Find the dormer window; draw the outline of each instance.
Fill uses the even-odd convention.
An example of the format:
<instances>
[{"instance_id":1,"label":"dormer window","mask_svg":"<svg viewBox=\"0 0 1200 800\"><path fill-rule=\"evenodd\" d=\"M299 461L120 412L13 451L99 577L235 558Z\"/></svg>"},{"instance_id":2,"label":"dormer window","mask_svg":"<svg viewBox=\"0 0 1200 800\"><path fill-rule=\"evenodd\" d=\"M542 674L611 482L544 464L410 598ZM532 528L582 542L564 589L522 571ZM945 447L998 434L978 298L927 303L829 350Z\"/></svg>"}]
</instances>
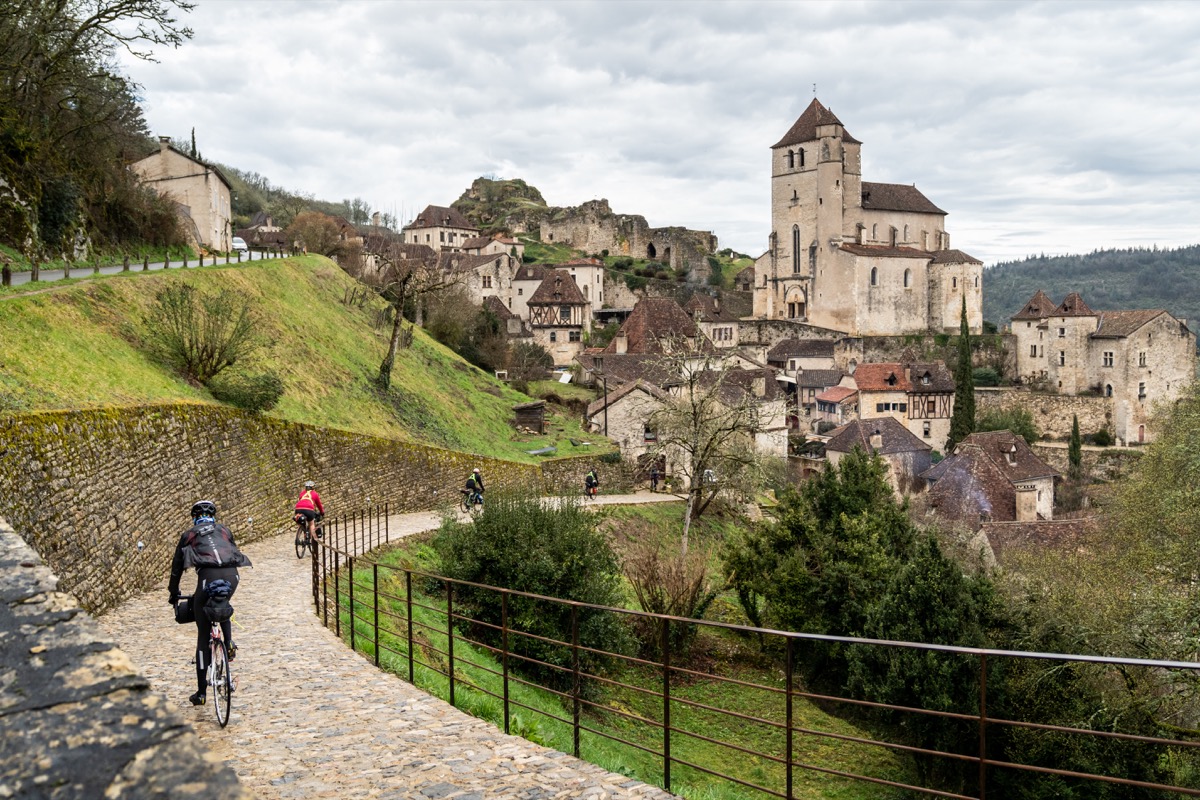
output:
<instances>
[{"instance_id":1,"label":"dormer window","mask_svg":"<svg viewBox=\"0 0 1200 800\"><path fill-rule=\"evenodd\" d=\"M1016 456L1017 450L1015 442L1010 448L1007 454L1007 461L1010 466L1014 466L1016 463Z\"/></svg>"},{"instance_id":2,"label":"dormer window","mask_svg":"<svg viewBox=\"0 0 1200 800\"><path fill-rule=\"evenodd\" d=\"M921 380L922 385L929 385L931 381L931 375L927 372L922 375Z\"/></svg>"},{"instance_id":3,"label":"dormer window","mask_svg":"<svg viewBox=\"0 0 1200 800\"><path fill-rule=\"evenodd\" d=\"M894 373L890 373L886 381L889 386L893 386L897 383L897 379Z\"/></svg>"}]
</instances>

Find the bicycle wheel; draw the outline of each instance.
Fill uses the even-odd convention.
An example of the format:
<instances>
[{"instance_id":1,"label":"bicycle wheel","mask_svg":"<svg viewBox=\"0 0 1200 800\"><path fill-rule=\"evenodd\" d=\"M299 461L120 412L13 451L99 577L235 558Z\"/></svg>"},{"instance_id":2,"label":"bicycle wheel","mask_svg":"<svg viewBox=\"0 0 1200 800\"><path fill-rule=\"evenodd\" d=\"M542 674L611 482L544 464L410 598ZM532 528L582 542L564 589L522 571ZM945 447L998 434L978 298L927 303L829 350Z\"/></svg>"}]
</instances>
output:
<instances>
[{"instance_id":1,"label":"bicycle wheel","mask_svg":"<svg viewBox=\"0 0 1200 800\"><path fill-rule=\"evenodd\" d=\"M227 657L225 641L213 641L212 646L212 680L213 698L216 716L218 722L222 728L228 724L230 713L232 697L232 678Z\"/></svg>"},{"instance_id":2,"label":"bicycle wheel","mask_svg":"<svg viewBox=\"0 0 1200 800\"><path fill-rule=\"evenodd\" d=\"M470 513L472 509L472 499L470 495L464 493L460 502L460 508L465 513Z\"/></svg>"},{"instance_id":3,"label":"bicycle wheel","mask_svg":"<svg viewBox=\"0 0 1200 800\"><path fill-rule=\"evenodd\" d=\"M307 529L303 526L297 526L295 542L295 550L297 559L304 558L307 547Z\"/></svg>"}]
</instances>

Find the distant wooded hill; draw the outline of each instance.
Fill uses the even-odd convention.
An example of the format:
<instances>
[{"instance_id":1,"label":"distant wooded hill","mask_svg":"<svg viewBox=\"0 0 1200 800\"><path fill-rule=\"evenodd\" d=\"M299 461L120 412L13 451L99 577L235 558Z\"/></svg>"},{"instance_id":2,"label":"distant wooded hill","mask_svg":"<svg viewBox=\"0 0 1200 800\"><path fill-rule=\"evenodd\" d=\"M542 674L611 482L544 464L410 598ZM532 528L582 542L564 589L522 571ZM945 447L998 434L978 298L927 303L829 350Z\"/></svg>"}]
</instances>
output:
<instances>
[{"instance_id":1,"label":"distant wooded hill","mask_svg":"<svg viewBox=\"0 0 1200 800\"><path fill-rule=\"evenodd\" d=\"M1161 308L1189 322L1190 326L1200 325L1200 244L1172 249L1141 249L1101 250L1078 256L1034 256L1018 261L998 263L984 272L984 319L1002 328L1010 323L1010 319L1040 288L1056 302L1061 302L1070 291L1078 291L1093 311Z\"/></svg>"}]
</instances>

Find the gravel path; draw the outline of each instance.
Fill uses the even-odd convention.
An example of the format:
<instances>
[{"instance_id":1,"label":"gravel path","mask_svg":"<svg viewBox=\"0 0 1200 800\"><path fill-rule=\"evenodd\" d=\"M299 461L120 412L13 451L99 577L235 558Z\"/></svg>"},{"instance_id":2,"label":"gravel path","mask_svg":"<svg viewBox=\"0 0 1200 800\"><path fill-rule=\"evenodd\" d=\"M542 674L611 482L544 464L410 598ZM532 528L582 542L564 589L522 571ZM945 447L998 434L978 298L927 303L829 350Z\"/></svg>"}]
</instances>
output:
<instances>
[{"instance_id":1,"label":"gravel path","mask_svg":"<svg viewBox=\"0 0 1200 800\"><path fill-rule=\"evenodd\" d=\"M259 798L413 798L417 800L503 798L538 800L545 798L650 798L666 800L671 794L500 731L419 690L354 653L318 622L311 603L309 561L295 558L290 532L245 547L255 567L244 570L236 600L235 637L241 650L233 665L238 681L231 722L224 731L217 726L210 706L192 708L185 699L194 689L194 669L188 662L195 635L194 625L174 625L164 588L132 599L98 620L147 678L190 721L204 743L237 772L243 784ZM392 516L388 522L393 537L428 530L439 524L436 512ZM591 502L609 504L670 501L678 498L640 493L635 496L603 496Z\"/></svg>"}]
</instances>

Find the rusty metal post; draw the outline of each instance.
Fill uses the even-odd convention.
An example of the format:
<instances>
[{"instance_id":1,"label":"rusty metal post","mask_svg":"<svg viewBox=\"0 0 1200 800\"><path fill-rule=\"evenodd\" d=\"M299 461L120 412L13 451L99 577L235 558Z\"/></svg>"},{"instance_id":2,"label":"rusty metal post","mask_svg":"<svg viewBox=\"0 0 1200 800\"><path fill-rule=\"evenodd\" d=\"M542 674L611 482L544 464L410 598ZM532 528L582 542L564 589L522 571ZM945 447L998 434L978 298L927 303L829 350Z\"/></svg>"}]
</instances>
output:
<instances>
[{"instance_id":1,"label":"rusty metal post","mask_svg":"<svg viewBox=\"0 0 1200 800\"><path fill-rule=\"evenodd\" d=\"M385 543L390 543L390 530L389 526L390 520L389 507L389 503L385 501L384 508L384 521Z\"/></svg>"},{"instance_id":2,"label":"rusty metal post","mask_svg":"<svg viewBox=\"0 0 1200 800\"><path fill-rule=\"evenodd\" d=\"M337 562L336 554L335 552L333 565L334 575L334 605L335 633L340 639L340 566Z\"/></svg>"},{"instance_id":3,"label":"rusty metal post","mask_svg":"<svg viewBox=\"0 0 1200 800\"><path fill-rule=\"evenodd\" d=\"M408 658L408 671L410 684L415 684L414 677L414 652L413 654L414 640L413 609L412 594L412 571L405 569L406 583L407 630Z\"/></svg>"},{"instance_id":4,"label":"rusty metal post","mask_svg":"<svg viewBox=\"0 0 1200 800\"><path fill-rule=\"evenodd\" d=\"M985 653L980 655L979 742L979 800L985 800L986 794L987 759L986 752L986 736L987 714L986 697L987 691L987 657Z\"/></svg>"},{"instance_id":5,"label":"rusty metal post","mask_svg":"<svg viewBox=\"0 0 1200 800\"><path fill-rule=\"evenodd\" d=\"M671 743L670 700L670 621L664 618L662 622L661 641L662 656L663 708L663 725L664 787L667 792L671 792L671 760L670 749Z\"/></svg>"},{"instance_id":6,"label":"rusty metal post","mask_svg":"<svg viewBox=\"0 0 1200 800\"><path fill-rule=\"evenodd\" d=\"M380 664L380 641L379 618L379 602L378 577L378 563L372 563L373 581L374 624L375 653L374 663L377 668Z\"/></svg>"},{"instance_id":7,"label":"rusty metal post","mask_svg":"<svg viewBox=\"0 0 1200 800\"><path fill-rule=\"evenodd\" d=\"M355 622L354 593L355 582L353 573L354 567L354 557L352 554L347 560L348 605L349 609L348 619L350 646L352 652L355 651L355 632L356 626Z\"/></svg>"},{"instance_id":8,"label":"rusty metal post","mask_svg":"<svg viewBox=\"0 0 1200 800\"><path fill-rule=\"evenodd\" d=\"M322 610L324 618L324 626L328 628L328 582L330 551L327 546L322 549L323 568L322 575L322 589L323 595ZM336 527L333 534L336 535Z\"/></svg>"},{"instance_id":9,"label":"rusty metal post","mask_svg":"<svg viewBox=\"0 0 1200 800\"><path fill-rule=\"evenodd\" d=\"M572 644L573 704L573 754L576 758L580 757L580 719L581 705L580 700L581 684L579 650L578 606L572 603L571 610Z\"/></svg>"},{"instance_id":10,"label":"rusty metal post","mask_svg":"<svg viewBox=\"0 0 1200 800\"><path fill-rule=\"evenodd\" d=\"M503 694L504 732L509 735L510 731L509 684L509 630L508 603L509 595L507 591L502 591L502 670Z\"/></svg>"},{"instance_id":11,"label":"rusty metal post","mask_svg":"<svg viewBox=\"0 0 1200 800\"><path fill-rule=\"evenodd\" d=\"M786 696L785 707L786 729L786 793L788 800L792 800L793 794L793 699L794 653L794 641L793 637L788 637L786 649Z\"/></svg>"},{"instance_id":12,"label":"rusty metal post","mask_svg":"<svg viewBox=\"0 0 1200 800\"><path fill-rule=\"evenodd\" d=\"M448 660L449 696L449 702L453 707L455 703L454 659L453 634L453 583L447 580L447 628L448 644L447 648Z\"/></svg>"}]
</instances>

